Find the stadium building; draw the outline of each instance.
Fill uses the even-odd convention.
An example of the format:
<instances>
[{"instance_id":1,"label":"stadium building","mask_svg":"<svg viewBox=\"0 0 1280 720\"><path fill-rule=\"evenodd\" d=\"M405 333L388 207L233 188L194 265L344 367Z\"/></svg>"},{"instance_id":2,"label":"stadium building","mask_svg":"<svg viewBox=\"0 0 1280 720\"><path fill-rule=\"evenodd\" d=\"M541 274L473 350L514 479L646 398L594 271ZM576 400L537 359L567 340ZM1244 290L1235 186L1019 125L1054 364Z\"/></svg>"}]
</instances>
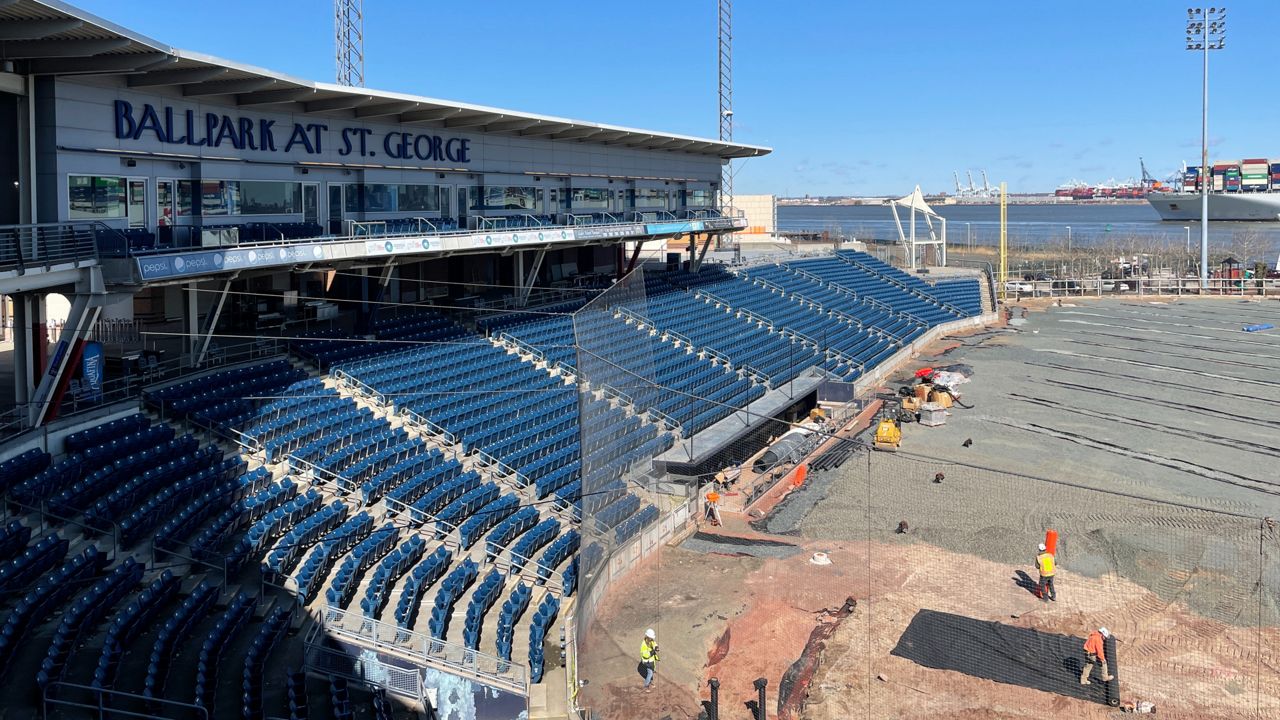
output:
<instances>
[{"instance_id":1,"label":"stadium building","mask_svg":"<svg viewBox=\"0 0 1280 720\"><path fill-rule=\"evenodd\" d=\"M717 199L722 164L770 149L301 80L164 45L57 1L0 1L0 292L9 321L10 404L0 451L0 483L11 512L0 534L0 713L110 707L162 717L303 717L319 702L335 717L351 717L353 704L390 718L398 705L481 718L574 716L579 584L595 599L651 546L687 526L693 505L662 502L656 488L678 486L767 443L765 420L797 417L842 386L845 401L924 339L982 318L989 302L973 278L930 284L858 252L740 267L701 266L709 245L747 222ZM673 240L689 252L644 272L640 250Z\"/></svg>"}]
</instances>

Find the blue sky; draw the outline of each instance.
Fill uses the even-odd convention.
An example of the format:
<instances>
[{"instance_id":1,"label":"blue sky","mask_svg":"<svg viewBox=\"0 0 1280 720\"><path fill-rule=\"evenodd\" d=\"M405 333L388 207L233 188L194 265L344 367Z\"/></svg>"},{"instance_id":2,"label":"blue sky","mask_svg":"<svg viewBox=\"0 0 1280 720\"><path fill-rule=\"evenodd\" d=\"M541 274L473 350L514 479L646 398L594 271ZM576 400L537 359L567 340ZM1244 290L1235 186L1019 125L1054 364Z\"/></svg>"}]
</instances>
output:
<instances>
[{"instance_id":1,"label":"blue sky","mask_svg":"<svg viewBox=\"0 0 1280 720\"><path fill-rule=\"evenodd\" d=\"M917 182L928 191L952 190L952 172L985 169L993 183L1005 179L1015 191L1049 190L1072 178L1093 182L1137 176L1139 155L1157 176L1199 159L1200 56L1184 49L1185 4L1168 2L941 2L892 3L738 0L735 9L735 140L774 147L773 155L739 163L736 192L801 195L906 193ZM595 121L709 137L717 133L715 0L650 0L646 2L425 2L365 0L366 83L371 87ZM229 0L195 3L166 0L71 0L91 12L172 45L317 80L333 79L332 14L327 0ZM1280 156L1280 94L1275 93L1274 65L1280 4L1271 0L1236 0L1230 4L1227 49L1211 55L1211 156L1230 158Z\"/></svg>"}]
</instances>

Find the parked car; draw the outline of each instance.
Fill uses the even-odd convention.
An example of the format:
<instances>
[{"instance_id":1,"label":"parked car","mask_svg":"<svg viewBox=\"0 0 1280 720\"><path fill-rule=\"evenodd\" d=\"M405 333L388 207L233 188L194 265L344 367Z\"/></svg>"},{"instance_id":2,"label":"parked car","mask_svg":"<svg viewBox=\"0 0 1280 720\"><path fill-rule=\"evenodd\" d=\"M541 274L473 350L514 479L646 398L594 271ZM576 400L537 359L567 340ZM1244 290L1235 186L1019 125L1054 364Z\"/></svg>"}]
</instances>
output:
<instances>
[{"instance_id":1,"label":"parked car","mask_svg":"<svg viewBox=\"0 0 1280 720\"><path fill-rule=\"evenodd\" d=\"M1053 278L1048 273L1041 271L1036 272L1025 272L1022 277L1024 281L1051 281Z\"/></svg>"},{"instance_id":2,"label":"parked car","mask_svg":"<svg viewBox=\"0 0 1280 720\"><path fill-rule=\"evenodd\" d=\"M1036 290L1030 282L1008 281L1005 284L1005 292L1032 293Z\"/></svg>"}]
</instances>

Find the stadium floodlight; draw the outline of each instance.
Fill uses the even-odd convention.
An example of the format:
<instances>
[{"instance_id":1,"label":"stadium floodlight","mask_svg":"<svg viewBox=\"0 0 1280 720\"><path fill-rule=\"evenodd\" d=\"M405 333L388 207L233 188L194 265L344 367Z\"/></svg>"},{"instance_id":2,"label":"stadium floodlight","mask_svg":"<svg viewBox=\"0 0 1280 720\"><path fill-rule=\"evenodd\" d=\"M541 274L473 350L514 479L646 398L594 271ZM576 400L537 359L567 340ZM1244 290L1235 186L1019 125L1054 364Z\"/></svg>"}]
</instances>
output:
<instances>
[{"instance_id":1,"label":"stadium floodlight","mask_svg":"<svg viewBox=\"0 0 1280 720\"><path fill-rule=\"evenodd\" d=\"M1201 195L1201 235L1200 286L1203 291L1208 289L1208 206L1210 186L1212 177L1209 171L1207 122L1208 116L1208 54L1210 50L1220 50L1225 47L1226 7L1210 7L1206 8L1187 8L1188 17L1186 27L1186 50L1202 52L1203 73L1202 78L1202 154L1200 175Z\"/></svg>"}]
</instances>

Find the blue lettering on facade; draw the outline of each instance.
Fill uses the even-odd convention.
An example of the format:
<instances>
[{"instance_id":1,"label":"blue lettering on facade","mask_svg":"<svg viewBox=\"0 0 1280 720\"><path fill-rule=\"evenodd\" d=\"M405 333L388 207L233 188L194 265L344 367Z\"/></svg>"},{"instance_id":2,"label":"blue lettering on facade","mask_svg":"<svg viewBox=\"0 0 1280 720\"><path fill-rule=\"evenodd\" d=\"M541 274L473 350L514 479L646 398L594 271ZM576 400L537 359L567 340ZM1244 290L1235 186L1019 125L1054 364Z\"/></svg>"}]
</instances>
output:
<instances>
[{"instance_id":1,"label":"blue lettering on facade","mask_svg":"<svg viewBox=\"0 0 1280 720\"><path fill-rule=\"evenodd\" d=\"M203 114L203 129L194 110L182 110L182 116L175 118L176 112L172 106L143 104L140 108L125 100L118 99L113 102L114 131L116 139L134 141L153 139L164 144L182 144L198 147L220 147L227 143L236 149L269 152L298 152L315 155L324 153L324 137L331 129L324 123L294 123L283 149L277 146L274 130L276 121L208 112ZM425 162L469 163L469 139L407 132L392 130L382 136L382 150L392 159L414 159ZM344 157L358 153L362 157L376 156L369 141L375 130L362 127L336 127L339 142L337 154Z\"/></svg>"}]
</instances>

